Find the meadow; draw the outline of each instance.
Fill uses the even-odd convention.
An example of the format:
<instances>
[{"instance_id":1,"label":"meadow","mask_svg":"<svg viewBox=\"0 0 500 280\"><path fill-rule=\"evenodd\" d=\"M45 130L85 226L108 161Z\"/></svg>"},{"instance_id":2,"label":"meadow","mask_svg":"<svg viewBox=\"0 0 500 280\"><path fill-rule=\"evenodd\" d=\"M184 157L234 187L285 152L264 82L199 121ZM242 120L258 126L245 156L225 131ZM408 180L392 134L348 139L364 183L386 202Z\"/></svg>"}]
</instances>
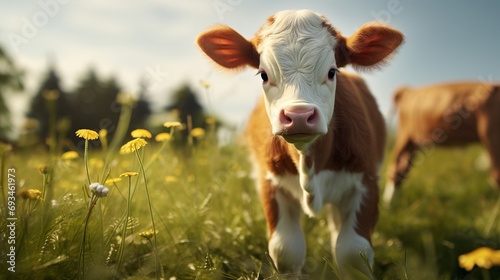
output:
<instances>
[{"instance_id":1,"label":"meadow","mask_svg":"<svg viewBox=\"0 0 500 280\"><path fill-rule=\"evenodd\" d=\"M113 152L112 147L96 149L92 143L105 140L105 134L94 140L82 138L82 143L71 155L56 148L35 147L11 150L2 145L0 168L3 191L2 201L0 275L4 279L269 279L285 279L289 276L278 273L267 253L266 226L246 150L238 134L227 145L218 145L213 129L191 134L190 143L180 146L174 144L175 129L171 126L158 138L144 136L120 143L123 153ZM390 208L381 208L381 215L372 241L376 254L373 279L498 279L500 270L494 267L490 269L475 268L469 272L459 267L458 256L480 247L500 248L500 227L498 223L499 191L490 183L488 168L477 163L483 152L482 146L475 145L465 148L428 150L420 155L402 190ZM304 279L336 279L335 266L331 252L328 229L323 213L315 218L303 218L303 227L307 235L308 252L303 271ZM13 177L17 194L15 202L15 273L9 270L9 241L8 180ZM385 166L379 182L384 185ZM392 143L388 143L387 160L390 154ZM15 176L8 176L13 169Z\"/></svg>"}]
</instances>

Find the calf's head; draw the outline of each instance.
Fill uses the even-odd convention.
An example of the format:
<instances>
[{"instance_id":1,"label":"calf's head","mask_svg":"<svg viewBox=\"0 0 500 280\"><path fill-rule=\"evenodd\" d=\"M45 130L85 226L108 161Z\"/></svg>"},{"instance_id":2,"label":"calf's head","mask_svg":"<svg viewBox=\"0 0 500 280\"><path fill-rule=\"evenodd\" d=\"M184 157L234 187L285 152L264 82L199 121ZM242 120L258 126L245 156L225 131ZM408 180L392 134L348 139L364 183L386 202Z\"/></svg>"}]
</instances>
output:
<instances>
[{"instance_id":1,"label":"calf's head","mask_svg":"<svg viewBox=\"0 0 500 280\"><path fill-rule=\"evenodd\" d=\"M320 136L326 134L333 115L336 87L336 74L339 68L351 63L356 68L374 67L385 61L390 54L401 44L403 37L401 33L388 27L375 24L364 25L350 37L344 37L322 16L307 10L299 11L283 11L271 16L254 37L248 40L229 27L221 25L208 30L199 35L197 42L201 49L214 61L221 66L228 69L241 69L248 66L258 69L265 93L265 103L273 134L282 136L285 140L302 150Z\"/></svg>"}]
</instances>

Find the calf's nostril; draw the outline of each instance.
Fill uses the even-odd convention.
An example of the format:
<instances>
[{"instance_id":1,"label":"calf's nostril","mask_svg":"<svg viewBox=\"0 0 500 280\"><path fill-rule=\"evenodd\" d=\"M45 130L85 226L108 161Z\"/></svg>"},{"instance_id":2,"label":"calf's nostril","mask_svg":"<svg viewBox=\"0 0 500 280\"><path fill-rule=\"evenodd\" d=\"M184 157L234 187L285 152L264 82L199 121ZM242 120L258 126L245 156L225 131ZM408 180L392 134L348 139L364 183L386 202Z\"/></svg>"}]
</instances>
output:
<instances>
[{"instance_id":1,"label":"calf's nostril","mask_svg":"<svg viewBox=\"0 0 500 280\"><path fill-rule=\"evenodd\" d=\"M288 113L284 110L282 110L280 114L280 122L283 124L288 125L292 124L293 121L291 117L286 114Z\"/></svg>"},{"instance_id":2,"label":"calf's nostril","mask_svg":"<svg viewBox=\"0 0 500 280\"><path fill-rule=\"evenodd\" d=\"M316 110L312 110L311 115L307 118L306 122L309 124L314 124L316 121L317 115Z\"/></svg>"}]
</instances>

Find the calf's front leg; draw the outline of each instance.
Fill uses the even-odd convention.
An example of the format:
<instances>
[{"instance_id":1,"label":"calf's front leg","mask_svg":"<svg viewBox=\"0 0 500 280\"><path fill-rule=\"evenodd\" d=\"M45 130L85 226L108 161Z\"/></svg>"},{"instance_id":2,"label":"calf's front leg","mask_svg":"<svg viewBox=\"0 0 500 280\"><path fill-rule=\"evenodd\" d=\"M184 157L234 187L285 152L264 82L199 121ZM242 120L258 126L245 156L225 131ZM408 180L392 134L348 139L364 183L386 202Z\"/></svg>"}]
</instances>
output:
<instances>
[{"instance_id":1,"label":"calf's front leg","mask_svg":"<svg viewBox=\"0 0 500 280\"><path fill-rule=\"evenodd\" d=\"M306 246L305 237L300 224L302 213L300 202L293 198L291 194L280 186L272 184L270 180L266 180L263 185L261 191L263 205L267 221L270 236L268 245L269 253L280 273L294 273L298 275L303 265L306 253Z\"/></svg>"}]
</instances>

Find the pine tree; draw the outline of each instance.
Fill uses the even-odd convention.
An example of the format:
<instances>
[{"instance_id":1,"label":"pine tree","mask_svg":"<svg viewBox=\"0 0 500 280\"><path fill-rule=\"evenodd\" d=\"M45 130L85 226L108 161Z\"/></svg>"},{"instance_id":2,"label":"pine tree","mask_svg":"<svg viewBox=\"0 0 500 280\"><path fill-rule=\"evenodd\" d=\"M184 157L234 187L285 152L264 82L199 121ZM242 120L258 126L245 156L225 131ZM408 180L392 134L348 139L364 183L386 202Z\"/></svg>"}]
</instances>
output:
<instances>
[{"instance_id":1,"label":"pine tree","mask_svg":"<svg viewBox=\"0 0 500 280\"><path fill-rule=\"evenodd\" d=\"M71 118L71 110L68 95L60 86L60 79L53 66L48 69L46 76L39 87L38 91L31 101L31 105L27 116L37 120L39 124L39 128L38 131L40 139L44 140L51 135L55 136L57 126L63 130L63 136L67 136L69 132L67 127L61 128L61 124L64 122L69 122Z\"/></svg>"},{"instance_id":2,"label":"pine tree","mask_svg":"<svg viewBox=\"0 0 500 280\"><path fill-rule=\"evenodd\" d=\"M11 57L7 54L0 45L0 139L5 139L9 138L9 133L12 127L9 108L8 108L5 100L6 94L14 92L20 92L24 89L23 82L23 72L16 67L14 62Z\"/></svg>"},{"instance_id":3,"label":"pine tree","mask_svg":"<svg viewBox=\"0 0 500 280\"><path fill-rule=\"evenodd\" d=\"M132 113L132 117L130 125L130 129L143 128L145 127L145 122L152 112L149 101L147 100L148 86L146 80L141 80L139 84L139 90L138 99L133 109Z\"/></svg>"},{"instance_id":4,"label":"pine tree","mask_svg":"<svg viewBox=\"0 0 500 280\"><path fill-rule=\"evenodd\" d=\"M192 90L188 84L182 84L173 94L172 103L165 108L166 111L173 112L173 110L177 114L179 121L192 128L205 128L206 124L206 118L207 116L202 106L198 100L196 93ZM181 144L187 143L187 136L188 130L184 130L179 139L178 137L176 143Z\"/></svg>"},{"instance_id":5,"label":"pine tree","mask_svg":"<svg viewBox=\"0 0 500 280\"><path fill-rule=\"evenodd\" d=\"M117 103L116 98L120 91L120 87L114 77L104 81L99 79L94 69L90 69L82 78L79 84L73 93L72 108L72 131L84 128L91 129L97 131L104 129L108 130L108 135L112 136L116 129L118 122L121 109L120 105ZM75 138L73 140L79 140Z\"/></svg>"}]
</instances>

